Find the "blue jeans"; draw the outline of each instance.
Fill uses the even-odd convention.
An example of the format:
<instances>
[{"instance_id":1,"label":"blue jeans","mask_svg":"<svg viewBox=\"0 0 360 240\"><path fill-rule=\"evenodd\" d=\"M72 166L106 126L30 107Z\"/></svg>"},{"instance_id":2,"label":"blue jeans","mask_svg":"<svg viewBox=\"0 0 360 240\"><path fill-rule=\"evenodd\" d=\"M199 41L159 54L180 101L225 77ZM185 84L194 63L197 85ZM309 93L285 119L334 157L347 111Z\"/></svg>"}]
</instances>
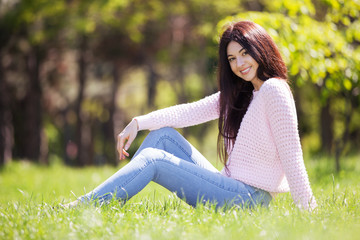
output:
<instances>
[{"instance_id":1,"label":"blue jeans","mask_svg":"<svg viewBox=\"0 0 360 240\"><path fill-rule=\"evenodd\" d=\"M249 207L256 205L262 205L267 206L272 199L270 194L265 191L251 186L229 177L224 176L181 135L175 130L171 128L164 128L150 132L130 162L95 189L81 198L81 201L94 200L101 202L106 202L110 200L114 197L118 199L126 201L139 192L151 181L155 182L166 188L191 205L195 206L200 203L210 202L218 207L235 205Z\"/></svg>"}]
</instances>

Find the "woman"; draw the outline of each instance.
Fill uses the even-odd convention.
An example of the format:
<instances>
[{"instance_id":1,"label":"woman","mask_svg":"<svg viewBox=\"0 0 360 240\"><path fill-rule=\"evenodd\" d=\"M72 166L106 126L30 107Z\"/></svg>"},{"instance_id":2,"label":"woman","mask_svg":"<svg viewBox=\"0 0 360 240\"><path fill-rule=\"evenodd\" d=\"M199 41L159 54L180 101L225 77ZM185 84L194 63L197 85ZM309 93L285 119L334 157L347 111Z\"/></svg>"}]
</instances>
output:
<instances>
[{"instance_id":1,"label":"woman","mask_svg":"<svg viewBox=\"0 0 360 240\"><path fill-rule=\"evenodd\" d=\"M274 42L262 27L250 21L241 21L229 26L222 35L219 48L219 66L218 70L219 92L193 103L179 105L152 112L146 115L135 117L118 136L117 149L121 160L129 156L127 151L139 131L147 129L151 131L129 163L95 189L70 205L76 205L80 201L95 199L101 202L107 201L113 197L124 200L129 199L140 191L151 181L156 182L173 192L192 206L205 202L211 202L219 207L237 205L243 207L251 207L257 205L267 206L275 195L290 190L295 204L304 209L312 209L316 207L316 202L313 196L304 164L297 126L297 117L293 97L287 82L287 72L285 64ZM174 129L200 124L215 119L219 119L218 151L225 168L220 172Z\"/></svg>"}]
</instances>

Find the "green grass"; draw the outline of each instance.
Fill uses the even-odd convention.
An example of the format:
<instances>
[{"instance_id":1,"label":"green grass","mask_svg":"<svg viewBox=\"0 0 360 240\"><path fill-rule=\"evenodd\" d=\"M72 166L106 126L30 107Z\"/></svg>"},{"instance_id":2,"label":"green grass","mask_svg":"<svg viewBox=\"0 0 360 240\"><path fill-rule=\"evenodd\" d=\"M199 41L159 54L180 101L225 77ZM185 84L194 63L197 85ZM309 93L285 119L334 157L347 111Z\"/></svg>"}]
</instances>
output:
<instances>
[{"instance_id":1,"label":"green grass","mask_svg":"<svg viewBox=\"0 0 360 240\"><path fill-rule=\"evenodd\" d=\"M313 190L319 206L315 212L311 213L297 209L293 204L290 194L283 194L270 204L269 208L258 208L251 210L230 209L221 211L217 211L213 206L203 206L192 208L177 198L171 193L159 186L151 184L126 204L122 206L115 201L106 206L98 207L84 205L74 209L53 208L59 204L73 200L84 192L84 188L90 190L111 175L116 169L111 167L74 169L55 164L49 167L44 167L24 162L13 163L0 170L0 239L198 239L342 239L359 239L360 233L360 167L359 156L343 159L343 170L338 174L332 174L333 162L326 159L314 159L306 162Z\"/></svg>"}]
</instances>

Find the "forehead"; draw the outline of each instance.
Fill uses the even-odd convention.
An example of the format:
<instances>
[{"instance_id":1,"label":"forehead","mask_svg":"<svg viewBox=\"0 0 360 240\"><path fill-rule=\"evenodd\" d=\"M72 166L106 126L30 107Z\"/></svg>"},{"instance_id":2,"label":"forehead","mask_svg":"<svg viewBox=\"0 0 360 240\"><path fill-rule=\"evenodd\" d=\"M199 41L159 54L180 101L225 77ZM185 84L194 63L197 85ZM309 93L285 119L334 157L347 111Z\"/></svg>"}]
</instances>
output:
<instances>
[{"instance_id":1,"label":"forehead","mask_svg":"<svg viewBox=\"0 0 360 240\"><path fill-rule=\"evenodd\" d=\"M237 53L243 49L243 46L242 46L238 43L234 41L232 41L228 44L227 48L227 52L228 56L230 54L235 54Z\"/></svg>"}]
</instances>

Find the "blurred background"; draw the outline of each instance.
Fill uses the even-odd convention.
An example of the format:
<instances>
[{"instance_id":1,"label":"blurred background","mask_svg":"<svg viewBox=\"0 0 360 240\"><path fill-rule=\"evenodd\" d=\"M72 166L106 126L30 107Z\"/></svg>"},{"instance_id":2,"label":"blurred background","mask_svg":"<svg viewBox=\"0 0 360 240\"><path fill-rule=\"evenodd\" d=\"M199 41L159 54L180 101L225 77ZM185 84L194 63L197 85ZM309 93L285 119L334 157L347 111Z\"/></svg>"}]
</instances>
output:
<instances>
[{"instance_id":1,"label":"blurred background","mask_svg":"<svg viewBox=\"0 0 360 240\"><path fill-rule=\"evenodd\" d=\"M46 165L57 161L72 166L118 164L115 140L117 135L134 116L176 104L194 101L217 91L216 75L218 38L223 25L230 21L249 19L264 27L275 40L288 66L289 76L297 106L300 132L305 158L326 154L336 170L340 170L342 157L349 155L359 155L360 137L360 0L224 0L218 1L198 0L25 0L0 0L0 166L13 161L25 160ZM216 161L217 121L180 130L210 161ZM130 150L133 154L146 133L142 131Z\"/></svg>"}]
</instances>

